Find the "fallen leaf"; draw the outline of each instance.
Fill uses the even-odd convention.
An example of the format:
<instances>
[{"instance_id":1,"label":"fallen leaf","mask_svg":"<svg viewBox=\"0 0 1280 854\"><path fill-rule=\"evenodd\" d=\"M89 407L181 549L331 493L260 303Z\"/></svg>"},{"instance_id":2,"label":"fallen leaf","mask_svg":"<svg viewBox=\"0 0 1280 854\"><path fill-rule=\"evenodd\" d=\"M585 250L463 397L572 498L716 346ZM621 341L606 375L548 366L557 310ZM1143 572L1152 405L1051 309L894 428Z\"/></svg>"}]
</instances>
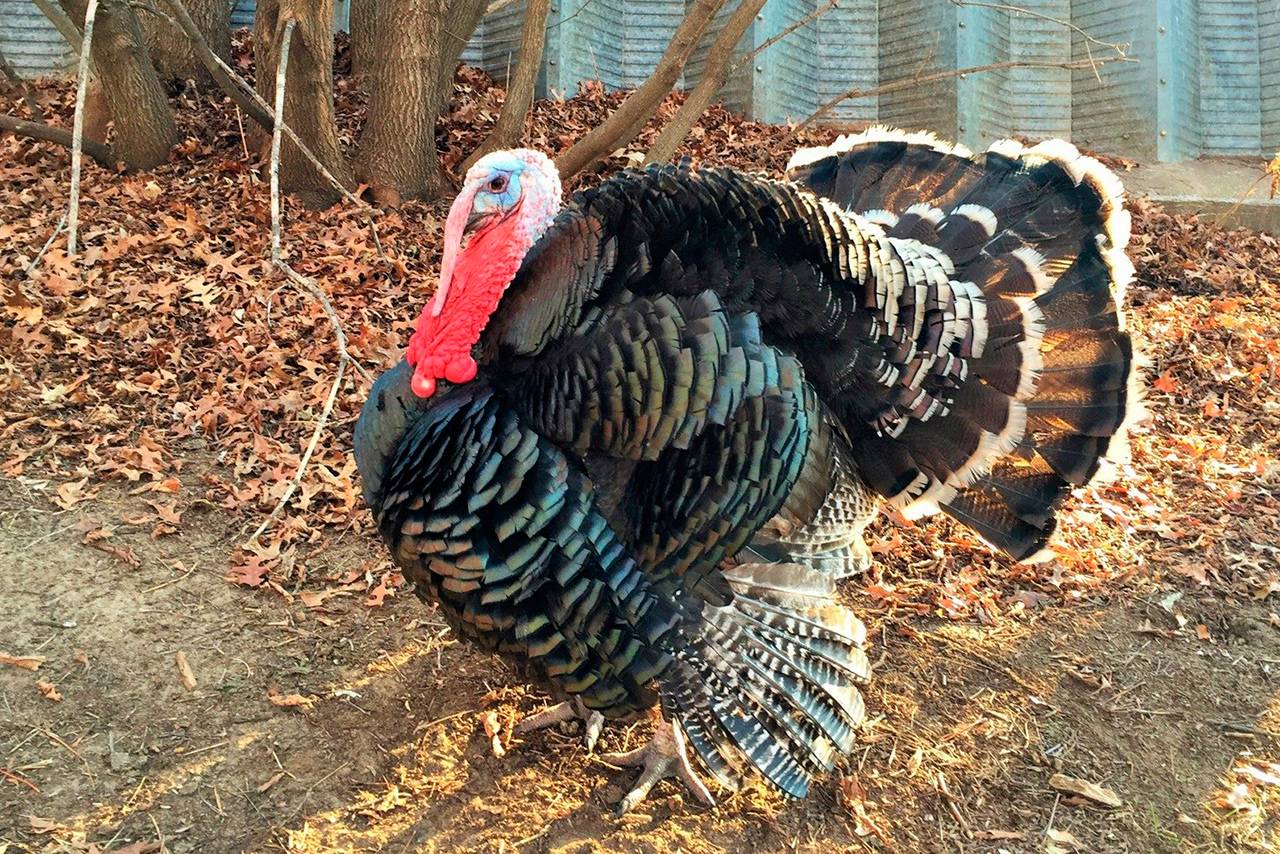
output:
<instances>
[{"instance_id":1,"label":"fallen leaf","mask_svg":"<svg viewBox=\"0 0 1280 854\"><path fill-rule=\"evenodd\" d=\"M1207 642L1211 640L1211 635L1207 627L1203 624L1196 624L1195 629L1196 633L1200 640Z\"/></svg>"},{"instance_id":2,"label":"fallen leaf","mask_svg":"<svg viewBox=\"0 0 1280 854\"><path fill-rule=\"evenodd\" d=\"M857 774L852 773L841 776L838 786L839 801L855 821L855 832L859 837L875 836L887 845L892 844L890 836L872 819L869 813L865 790L861 784Z\"/></svg>"},{"instance_id":3,"label":"fallen leaf","mask_svg":"<svg viewBox=\"0 0 1280 854\"><path fill-rule=\"evenodd\" d=\"M1075 794L1102 805L1112 808L1117 808L1123 805L1122 799L1111 789L1061 773L1056 773L1049 779L1049 785L1058 791L1069 794Z\"/></svg>"},{"instance_id":4,"label":"fallen leaf","mask_svg":"<svg viewBox=\"0 0 1280 854\"><path fill-rule=\"evenodd\" d=\"M505 755L506 750L501 741L502 725L495 711L490 710L483 713L482 720L486 735L490 740L493 756L500 758Z\"/></svg>"},{"instance_id":5,"label":"fallen leaf","mask_svg":"<svg viewBox=\"0 0 1280 854\"><path fill-rule=\"evenodd\" d=\"M255 588L261 586L265 581L270 568L261 558L255 556L250 558L248 563L231 567L226 577L229 582Z\"/></svg>"},{"instance_id":6,"label":"fallen leaf","mask_svg":"<svg viewBox=\"0 0 1280 854\"><path fill-rule=\"evenodd\" d=\"M36 684L37 689L41 695L54 702L58 702L62 701L63 697L54 684L40 679Z\"/></svg>"},{"instance_id":7,"label":"fallen leaf","mask_svg":"<svg viewBox=\"0 0 1280 854\"><path fill-rule=\"evenodd\" d=\"M67 482L57 486L56 495L53 500L62 510L70 510L83 501L96 497L97 491L87 491L88 476L78 481Z\"/></svg>"},{"instance_id":8,"label":"fallen leaf","mask_svg":"<svg viewBox=\"0 0 1280 854\"><path fill-rule=\"evenodd\" d=\"M28 818L30 828L33 832L42 834L55 832L62 829L63 825L54 820L40 817L33 815L29 815Z\"/></svg>"},{"instance_id":9,"label":"fallen leaf","mask_svg":"<svg viewBox=\"0 0 1280 854\"><path fill-rule=\"evenodd\" d=\"M1178 383L1173 377L1170 370L1166 370L1158 379L1153 382L1151 387L1157 391L1171 394L1176 392L1179 388Z\"/></svg>"},{"instance_id":10,"label":"fallen leaf","mask_svg":"<svg viewBox=\"0 0 1280 854\"><path fill-rule=\"evenodd\" d=\"M1085 846L1069 831L1050 828L1045 831L1049 841L1046 845L1046 851L1050 854L1054 852L1065 852L1077 850L1084 850Z\"/></svg>"},{"instance_id":11,"label":"fallen leaf","mask_svg":"<svg viewBox=\"0 0 1280 854\"><path fill-rule=\"evenodd\" d=\"M140 566L141 562L134 551L129 546L119 546L108 543L104 541L95 541L90 543L91 547L97 549L106 553L129 566L135 568Z\"/></svg>"},{"instance_id":12,"label":"fallen leaf","mask_svg":"<svg viewBox=\"0 0 1280 854\"><path fill-rule=\"evenodd\" d=\"M181 483L175 478L169 478L162 481L156 482L150 487L150 491L156 492L169 493L171 494L180 492L181 488Z\"/></svg>"},{"instance_id":13,"label":"fallen leaf","mask_svg":"<svg viewBox=\"0 0 1280 854\"><path fill-rule=\"evenodd\" d=\"M282 770L267 780L256 789L260 794L265 792L281 780L285 775Z\"/></svg>"},{"instance_id":14,"label":"fallen leaf","mask_svg":"<svg viewBox=\"0 0 1280 854\"><path fill-rule=\"evenodd\" d=\"M47 659L37 656L15 656L0 651L0 664L8 665L23 669L30 671L35 671Z\"/></svg>"},{"instance_id":15,"label":"fallen leaf","mask_svg":"<svg viewBox=\"0 0 1280 854\"><path fill-rule=\"evenodd\" d=\"M175 661L181 681L185 689L189 692L195 690L198 684L196 677L189 663L185 654L181 649L175 652Z\"/></svg>"},{"instance_id":16,"label":"fallen leaf","mask_svg":"<svg viewBox=\"0 0 1280 854\"><path fill-rule=\"evenodd\" d=\"M118 849L113 849L113 854L163 854L163 848L159 842L141 841L137 841L128 845ZM91 852L86 852L86 854L91 854Z\"/></svg>"},{"instance_id":17,"label":"fallen leaf","mask_svg":"<svg viewBox=\"0 0 1280 854\"><path fill-rule=\"evenodd\" d=\"M274 705L280 707L300 707L305 709L309 709L313 707L317 699L312 696L306 696L295 693L289 694L284 694L273 691L268 691L268 700Z\"/></svg>"},{"instance_id":18,"label":"fallen leaf","mask_svg":"<svg viewBox=\"0 0 1280 854\"><path fill-rule=\"evenodd\" d=\"M1249 786L1244 783L1239 783L1231 789L1227 796L1216 799L1215 806L1235 812L1256 812L1259 808L1252 798Z\"/></svg>"}]
</instances>

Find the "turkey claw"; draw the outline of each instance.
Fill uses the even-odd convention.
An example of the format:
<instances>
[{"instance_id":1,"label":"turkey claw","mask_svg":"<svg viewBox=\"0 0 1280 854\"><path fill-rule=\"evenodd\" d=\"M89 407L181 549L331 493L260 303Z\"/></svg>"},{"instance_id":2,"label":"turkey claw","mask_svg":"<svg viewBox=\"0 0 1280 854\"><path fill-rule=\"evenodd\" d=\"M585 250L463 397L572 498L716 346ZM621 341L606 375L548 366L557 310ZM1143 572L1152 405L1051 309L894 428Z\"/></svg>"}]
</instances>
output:
<instances>
[{"instance_id":1,"label":"turkey claw","mask_svg":"<svg viewBox=\"0 0 1280 854\"><path fill-rule=\"evenodd\" d=\"M698 801L709 808L716 805L715 799L691 766L684 737L678 725L663 720L648 744L629 752L604 754L599 758L606 764L623 767L639 767L643 769L632 788L617 806L617 816L625 815L645 799L654 785L662 779L674 778L682 782Z\"/></svg>"},{"instance_id":2,"label":"turkey claw","mask_svg":"<svg viewBox=\"0 0 1280 854\"><path fill-rule=\"evenodd\" d=\"M526 717L515 726L514 733L523 734L550 727L562 722L577 719L584 720L583 742L588 753L593 753L603 729L604 717L599 711L589 710L576 698L570 702L563 702Z\"/></svg>"}]
</instances>

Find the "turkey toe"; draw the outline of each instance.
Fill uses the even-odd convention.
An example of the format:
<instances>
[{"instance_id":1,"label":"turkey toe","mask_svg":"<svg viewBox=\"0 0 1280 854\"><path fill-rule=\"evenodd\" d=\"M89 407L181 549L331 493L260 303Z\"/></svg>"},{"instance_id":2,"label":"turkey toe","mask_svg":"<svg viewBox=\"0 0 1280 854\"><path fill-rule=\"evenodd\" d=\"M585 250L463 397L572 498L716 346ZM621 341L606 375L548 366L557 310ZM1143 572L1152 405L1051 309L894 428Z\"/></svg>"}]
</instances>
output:
<instances>
[{"instance_id":1,"label":"turkey toe","mask_svg":"<svg viewBox=\"0 0 1280 854\"><path fill-rule=\"evenodd\" d=\"M625 815L645 799L654 785L664 779L679 779L699 802L708 807L716 806L715 799L691 766L683 734L678 727L663 720L650 741L642 747L626 752L605 754L600 757L606 764L622 767L641 767L642 771L632 788L617 806L617 815Z\"/></svg>"}]
</instances>

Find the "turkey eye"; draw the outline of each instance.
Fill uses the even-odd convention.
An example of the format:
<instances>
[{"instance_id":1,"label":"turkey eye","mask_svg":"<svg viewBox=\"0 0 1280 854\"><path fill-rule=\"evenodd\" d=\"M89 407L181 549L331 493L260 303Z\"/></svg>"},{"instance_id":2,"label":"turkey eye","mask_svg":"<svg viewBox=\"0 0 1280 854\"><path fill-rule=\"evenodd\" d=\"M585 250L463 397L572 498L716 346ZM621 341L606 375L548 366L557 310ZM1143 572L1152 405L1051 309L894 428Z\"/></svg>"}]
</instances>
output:
<instances>
[{"instance_id":1,"label":"turkey eye","mask_svg":"<svg viewBox=\"0 0 1280 854\"><path fill-rule=\"evenodd\" d=\"M494 177L489 181L488 186L489 190L495 193L501 193L507 188L507 177L503 175L499 175Z\"/></svg>"}]
</instances>

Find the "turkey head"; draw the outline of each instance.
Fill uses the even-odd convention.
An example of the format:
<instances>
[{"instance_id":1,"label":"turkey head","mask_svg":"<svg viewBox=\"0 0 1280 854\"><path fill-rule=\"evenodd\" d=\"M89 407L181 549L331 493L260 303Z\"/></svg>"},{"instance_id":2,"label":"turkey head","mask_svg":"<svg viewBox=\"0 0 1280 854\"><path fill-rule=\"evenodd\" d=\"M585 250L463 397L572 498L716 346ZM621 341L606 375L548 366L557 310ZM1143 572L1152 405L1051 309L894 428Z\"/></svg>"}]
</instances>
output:
<instances>
[{"instance_id":1,"label":"turkey head","mask_svg":"<svg viewBox=\"0 0 1280 854\"><path fill-rule=\"evenodd\" d=\"M421 314L405 358L414 369L411 386L414 393L425 398L434 394L439 379L465 384L476 376L477 364L470 353L519 268L527 252L549 226L561 207L561 181L552 161L540 152L523 148L489 153L472 166L446 220L440 279L434 298Z\"/></svg>"}]
</instances>

